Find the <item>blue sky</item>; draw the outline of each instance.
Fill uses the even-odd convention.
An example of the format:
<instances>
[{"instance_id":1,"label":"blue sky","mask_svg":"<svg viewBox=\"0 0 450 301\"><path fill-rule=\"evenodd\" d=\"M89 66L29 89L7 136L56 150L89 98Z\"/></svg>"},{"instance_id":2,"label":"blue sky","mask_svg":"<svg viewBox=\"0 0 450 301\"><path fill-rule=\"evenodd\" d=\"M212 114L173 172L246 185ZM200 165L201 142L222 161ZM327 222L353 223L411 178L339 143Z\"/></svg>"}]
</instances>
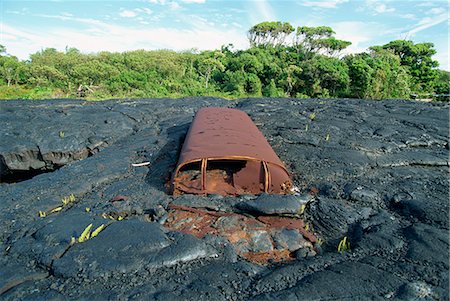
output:
<instances>
[{"instance_id":1,"label":"blue sky","mask_svg":"<svg viewBox=\"0 0 450 301\"><path fill-rule=\"evenodd\" d=\"M316 26L325 25L333 28L337 38L351 41L352 45L346 50L351 53L365 51L370 46L383 44L396 39L410 39L416 42L433 42L438 53L434 58L439 61L441 69L450 70L449 61L449 0L309 0L305 1L281 0L170 0L88 1L48 0L44 1L0 0L0 44L5 45L9 53L23 59L28 59L29 55L47 47L63 50L67 47L75 47L86 53L102 51L123 51L139 49L161 49L186 50L194 48L199 50L220 48L220 46L232 43L236 49L244 49L249 46L246 35L247 30L253 25L263 21L288 21L294 26Z\"/></svg>"}]
</instances>

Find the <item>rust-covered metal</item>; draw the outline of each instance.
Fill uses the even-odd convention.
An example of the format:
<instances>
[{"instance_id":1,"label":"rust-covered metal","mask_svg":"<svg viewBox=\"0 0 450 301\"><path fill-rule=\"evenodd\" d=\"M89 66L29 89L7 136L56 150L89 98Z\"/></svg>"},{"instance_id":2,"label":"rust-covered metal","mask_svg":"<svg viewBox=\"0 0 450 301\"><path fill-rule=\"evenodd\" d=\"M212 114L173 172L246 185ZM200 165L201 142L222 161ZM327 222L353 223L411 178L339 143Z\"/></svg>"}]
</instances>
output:
<instances>
[{"instance_id":1,"label":"rust-covered metal","mask_svg":"<svg viewBox=\"0 0 450 301\"><path fill-rule=\"evenodd\" d=\"M263 135L245 112L239 110L226 108L202 108L197 112L185 139L176 169L172 178L173 191L174 195L186 193L195 194L210 194L233 195L269 193L278 194L284 194L290 191L292 184L289 174L283 163L276 154Z\"/></svg>"}]
</instances>

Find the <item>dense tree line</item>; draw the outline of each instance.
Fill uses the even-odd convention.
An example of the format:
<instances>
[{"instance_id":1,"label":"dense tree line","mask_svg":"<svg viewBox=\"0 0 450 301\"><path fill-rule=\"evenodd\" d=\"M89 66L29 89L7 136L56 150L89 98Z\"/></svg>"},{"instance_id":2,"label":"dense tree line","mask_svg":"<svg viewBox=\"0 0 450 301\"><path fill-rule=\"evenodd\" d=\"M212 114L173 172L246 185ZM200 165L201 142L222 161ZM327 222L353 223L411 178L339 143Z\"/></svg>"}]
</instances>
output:
<instances>
[{"instance_id":1,"label":"dense tree line","mask_svg":"<svg viewBox=\"0 0 450 301\"><path fill-rule=\"evenodd\" d=\"M84 54L74 48L68 48L63 52L48 48L31 55L29 60L21 61L6 52L6 48L0 44L0 98L20 98L85 97L92 99L132 97L174 97L211 95L231 98L253 96L288 97L348 97L378 99L395 98L409 98L415 95L449 94L450 73L437 69L438 63L431 58L436 52L432 43L415 43L403 40L393 41L385 45L371 47L369 52L344 56L340 53L352 43L334 38L335 33L329 26L295 28L287 22L263 22L252 27L247 33L251 48L244 50L234 50L232 45L223 46L220 50L198 52L194 51L177 52L168 50L149 51L141 50L120 53L102 52L94 54Z\"/></svg>"}]
</instances>

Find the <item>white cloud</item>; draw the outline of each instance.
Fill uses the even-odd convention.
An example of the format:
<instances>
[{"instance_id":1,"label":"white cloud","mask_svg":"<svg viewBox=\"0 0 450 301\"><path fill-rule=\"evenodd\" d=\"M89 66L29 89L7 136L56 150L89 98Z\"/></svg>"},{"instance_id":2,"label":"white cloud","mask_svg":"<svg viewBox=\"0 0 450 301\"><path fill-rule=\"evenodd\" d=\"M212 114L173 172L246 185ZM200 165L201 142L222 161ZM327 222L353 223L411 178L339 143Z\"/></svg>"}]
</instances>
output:
<instances>
[{"instance_id":1,"label":"white cloud","mask_svg":"<svg viewBox=\"0 0 450 301\"><path fill-rule=\"evenodd\" d=\"M426 1L428 2L423 2L418 4L417 6L420 7L432 7L436 4L435 3L434 1Z\"/></svg>"},{"instance_id":2,"label":"white cloud","mask_svg":"<svg viewBox=\"0 0 450 301\"><path fill-rule=\"evenodd\" d=\"M171 10L178 10L182 8L178 3L174 1L160 0L146 0L149 2L153 4L157 4L165 6L166 5L168 5ZM206 1L202 0L181 0L182 2L187 3L203 3Z\"/></svg>"},{"instance_id":3,"label":"white cloud","mask_svg":"<svg viewBox=\"0 0 450 301\"><path fill-rule=\"evenodd\" d=\"M170 9L173 10L177 10L181 9L181 6L176 2L171 2L169 5Z\"/></svg>"},{"instance_id":4,"label":"white cloud","mask_svg":"<svg viewBox=\"0 0 450 301\"><path fill-rule=\"evenodd\" d=\"M366 0L365 3L365 8L374 12L375 15L380 14L386 13L390 13L395 11L395 8L391 7L389 7L386 3L386 1L378 0Z\"/></svg>"},{"instance_id":5,"label":"white cloud","mask_svg":"<svg viewBox=\"0 0 450 301\"><path fill-rule=\"evenodd\" d=\"M137 11L150 15L154 12L150 9L148 8L139 8L141 9L137 9Z\"/></svg>"},{"instance_id":6,"label":"white cloud","mask_svg":"<svg viewBox=\"0 0 450 301\"><path fill-rule=\"evenodd\" d=\"M17 15L22 13L19 11L7 10L6 13L9 14L17 14Z\"/></svg>"},{"instance_id":7,"label":"white cloud","mask_svg":"<svg viewBox=\"0 0 450 301\"><path fill-rule=\"evenodd\" d=\"M438 8L436 7L431 9L426 13L429 14L441 14L447 11L444 8L440 7Z\"/></svg>"},{"instance_id":8,"label":"white cloud","mask_svg":"<svg viewBox=\"0 0 450 301\"><path fill-rule=\"evenodd\" d=\"M182 2L187 3L194 3L201 4L205 3L205 0L181 0Z\"/></svg>"},{"instance_id":9,"label":"white cloud","mask_svg":"<svg viewBox=\"0 0 450 301\"><path fill-rule=\"evenodd\" d=\"M139 49L153 50L158 49L171 49L179 51L194 48L203 50L210 49L217 49L224 45L231 43L238 49L248 48L248 43L244 33L235 28L230 28L224 32L219 26L216 28L208 26L202 28L196 27L188 30L169 28L131 28L102 22L97 20L65 17L67 19L89 25L89 29L79 30L63 27L36 28L18 29L5 23L0 23L3 29L0 35L0 43L7 46L8 52L22 59L28 59L30 53L34 53L44 48L51 47L60 50L64 50L66 46L74 47L86 53L105 51L125 51ZM60 18L62 16L54 16Z\"/></svg>"},{"instance_id":10,"label":"white cloud","mask_svg":"<svg viewBox=\"0 0 450 301\"><path fill-rule=\"evenodd\" d=\"M442 70L450 71L450 62L449 60L450 54L448 50L448 48L446 52L444 52L442 51L437 53L433 58L439 62L439 69L444 69Z\"/></svg>"},{"instance_id":11,"label":"white cloud","mask_svg":"<svg viewBox=\"0 0 450 301\"><path fill-rule=\"evenodd\" d=\"M331 24L331 28L332 27L336 33L335 38L352 42L352 44L348 48L343 51L344 54L351 53L358 53L366 51L369 46L372 46L372 41L380 34L378 33L384 31L382 24L374 23L368 23L357 21L347 21L345 22L339 22Z\"/></svg>"},{"instance_id":12,"label":"white cloud","mask_svg":"<svg viewBox=\"0 0 450 301\"><path fill-rule=\"evenodd\" d=\"M437 16L431 17L426 17L421 20L417 25L417 26L409 31L409 34L413 35L421 31L429 28L444 22L448 22L448 17L447 13L443 13L443 14Z\"/></svg>"},{"instance_id":13,"label":"white cloud","mask_svg":"<svg viewBox=\"0 0 450 301\"><path fill-rule=\"evenodd\" d=\"M132 10L128 10L122 9L120 13L119 14L121 17L132 18L136 17L142 14L150 15L154 13L153 12L151 9L145 7L143 8L137 8Z\"/></svg>"},{"instance_id":14,"label":"white cloud","mask_svg":"<svg viewBox=\"0 0 450 301\"><path fill-rule=\"evenodd\" d=\"M313 1L305 1L301 3L301 5L310 7L327 8L336 8L338 5L350 1L348 0L317 0Z\"/></svg>"},{"instance_id":15,"label":"white cloud","mask_svg":"<svg viewBox=\"0 0 450 301\"><path fill-rule=\"evenodd\" d=\"M383 3L381 4L377 4L374 8L374 10L378 13L384 13L396 11L395 10L394 8L389 8Z\"/></svg>"},{"instance_id":16,"label":"white cloud","mask_svg":"<svg viewBox=\"0 0 450 301\"><path fill-rule=\"evenodd\" d=\"M153 4L159 4L164 5L166 2L166 0L149 0L147 1Z\"/></svg>"},{"instance_id":17,"label":"white cloud","mask_svg":"<svg viewBox=\"0 0 450 301\"><path fill-rule=\"evenodd\" d=\"M269 21L273 21L277 19L276 18L273 12L274 11L268 1L264 0L260 0L255 3L258 14L262 16L265 20Z\"/></svg>"},{"instance_id":18,"label":"white cloud","mask_svg":"<svg viewBox=\"0 0 450 301\"><path fill-rule=\"evenodd\" d=\"M403 14L398 16L400 17L400 18L413 20L417 18L416 17L414 14Z\"/></svg>"},{"instance_id":19,"label":"white cloud","mask_svg":"<svg viewBox=\"0 0 450 301\"><path fill-rule=\"evenodd\" d=\"M120 16L129 18L131 17L135 17L137 16L137 12L129 10L122 10L119 14Z\"/></svg>"},{"instance_id":20,"label":"white cloud","mask_svg":"<svg viewBox=\"0 0 450 301\"><path fill-rule=\"evenodd\" d=\"M447 39L441 39L441 40L435 43L435 48L437 52L433 57L433 59L437 60L439 63L439 69L443 69L449 71L450 71L450 55L449 50L450 46Z\"/></svg>"},{"instance_id":21,"label":"white cloud","mask_svg":"<svg viewBox=\"0 0 450 301\"><path fill-rule=\"evenodd\" d=\"M274 11L270 4L269 4L267 0L257 0L255 1L250 1L249 3L250 7L246 10L248 11L250 20L252 24L255 24L266 21L276 21L277 19L274 13Z\"/></svg>"}]
</instances>

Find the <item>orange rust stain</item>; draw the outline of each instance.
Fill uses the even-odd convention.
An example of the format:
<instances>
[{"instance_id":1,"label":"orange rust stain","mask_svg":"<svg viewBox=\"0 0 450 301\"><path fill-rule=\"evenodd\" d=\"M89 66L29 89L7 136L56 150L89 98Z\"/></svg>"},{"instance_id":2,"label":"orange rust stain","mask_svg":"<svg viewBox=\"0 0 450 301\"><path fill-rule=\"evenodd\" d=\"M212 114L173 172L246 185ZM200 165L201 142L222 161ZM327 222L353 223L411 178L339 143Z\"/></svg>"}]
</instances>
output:
<instances>
[{"instance_id":1,"label":"orange rust stain","mask_svg":"<svg viewBox=\"0 0 450 301\"><path fill-rule=\"evenodd\" d=\"M248 240L248 234L246 231L242 230L237 230L239 231L234 231L230 233L223 233L227 235L225 235L232 244L236 243L242 240Z\"/></svg>"},{"instance_id":2,"label":"orange rust stain","mask_svg":"<svg viewBox=\"0 0 450 301\"><path fill-rule=\"evenodd\" d=\"M274 216L259 216L257 219L262 222L266 224L270 227L279 229L284 228L289 230L302 228L305 226L304 222L300 219L291 218Z\"/></svg>"},{"instance_id":3,"label":"orange rust stain","mask_svg":"<svg viewBox=\"0 0 450 301\"><path fill-rule=\"evenodd\" d=\"M240 214L216 212L185 206L171 204L167 221L164 225L169 229L178 231L201 238L208 234L224 236L232 244L236 244L239 242L251 241L251 232L257 230L269 231L273 229L286 229L291 230L296 229L308 240L313 244L317 241L316 237L310 232L304 229L305 224L301 219L275 216L260 216L256 218L248 217ZM268 252L256 253L255 252L241 253L240 255L252 262L260 264L266 264L272 262L280 262L293 260L293 256L289 250L273 250Z\"/></svg>"},{"instance_id":4,"label":"orange rust stain","mask_svg":"<svg viewBox=\"0 0 450 301\"><path fill-rule=\"evenodd\" d=\"M273 228L282 229L282 228L290 230L296 229L307 239L312 243L316 243L317 239L314 234L306 230L303 220L299 219L283 217L271 216L259 216L257 219Z\"/></svg>"},{"instance_id":5,"label":"orange rust stain","mask_svg":"<svg viewBox=\"0 0 450 301\"><path fill-rule=\"evenodd\" d=\"M281 251L273 250L275 251L268 252L254 253L250 252L241 254L243 257L252 262L255 263L262 264L260 265L266 264L269 262L283 262L295 260L291 253L287 250L279 250Z\"/></svg>"},{"instance_id":6,"label":"orange rust stain","mask_svg":"<svg viewBox=\"0 0 450 301\"><path fill-rule=\"evenodd\" d=\"M317 195L319 191L320 190L316 187L311 187L310 192L311 195Z\"/></svg>"},{"instance_id":7,"label":"orange rust stain","mask_svg":"<svg viewBox=\"0 0 450 301\"><path fill-rule=\"evenodd\" d=\"M208 234L217 234L217 229L212 228L211 226L218 218L207 214L201 215L195 212L185 211L180 210L170 212L165 226L172 229L201 238Z\"/></svg>"}]
</instances>

